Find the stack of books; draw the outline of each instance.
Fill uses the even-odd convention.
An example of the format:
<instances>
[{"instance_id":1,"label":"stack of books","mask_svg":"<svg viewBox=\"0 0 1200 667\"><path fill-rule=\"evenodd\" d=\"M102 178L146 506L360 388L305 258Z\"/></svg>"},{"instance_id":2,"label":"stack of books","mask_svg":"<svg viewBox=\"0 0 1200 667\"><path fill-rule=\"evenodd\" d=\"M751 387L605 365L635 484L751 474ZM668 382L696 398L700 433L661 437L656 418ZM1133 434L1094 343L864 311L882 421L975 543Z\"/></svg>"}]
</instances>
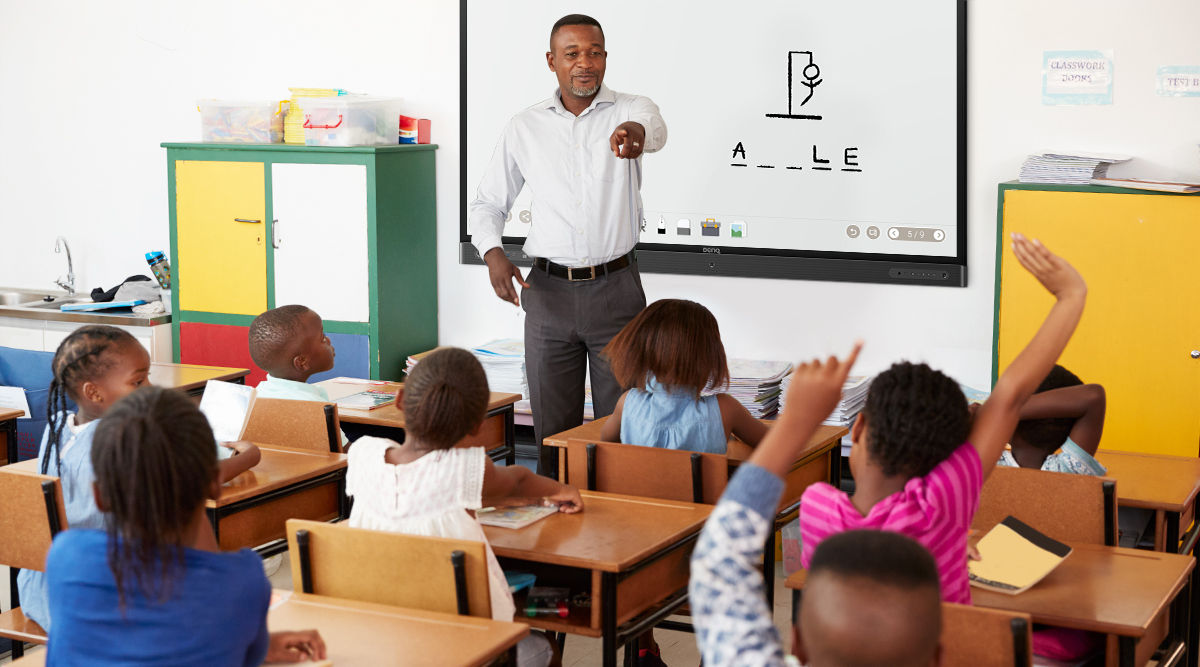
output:
<instances>
[{"instance_id":1,"label":"stack of books","mask_svg":"<svg viewBox=\"0 0 1200 667\"><path fill-rule=\"evenodd\" d=\"M862 410L865 404L869 388L874 376L853 375L848 377L843 387L842 396L836 408L823 423L827 425L841 426L845 427L850 425ZM783 381L782 394L786 396L791 377L790 373ZM781 401L780 410L786 410L786 404Z\"/></svg>"},{"instance_id":2,"label":"stack of books","mask_svg":"<svg viewBox=\"0 0 1200 667\"><path fill-rule=\"evenodd\" d=\"M789 362L729 359L730 382L728 388L718 388L715 393L728 393L740 403L757 419L770 418L777 414L780 404L782 381L791 372L792 366Z\"/></svg>"},{"instance_id":3,"label":"stack of books","mask_svg":"<svg viewBox=\"0 0 1200 667\"><path fill-rule=\"evenodd\" d=\"M483 366L487 378L490 391L521 394L523 398L528 398L529 393L525 370L524 344L522 340L514 339L501 339L470 349ZM406 363L406 375L411 373L420 360L429 353L408 356Z\"/></svg>"},{"instance_id":4,"label":"stack of books","mask_svg":"<svg viewBox=\"0 0 1200 667\"><path fill-rule=\"evenodd\" d=\"M1108 167L1112 164L1128 161L1131 157L1122 155L1090 153L1078 152L1048 152L1029 156L1022 165L1019 177L1020 182L1029 183L1090 184L1093 179L1106 178Z\"/></svg>"}]
</instances>

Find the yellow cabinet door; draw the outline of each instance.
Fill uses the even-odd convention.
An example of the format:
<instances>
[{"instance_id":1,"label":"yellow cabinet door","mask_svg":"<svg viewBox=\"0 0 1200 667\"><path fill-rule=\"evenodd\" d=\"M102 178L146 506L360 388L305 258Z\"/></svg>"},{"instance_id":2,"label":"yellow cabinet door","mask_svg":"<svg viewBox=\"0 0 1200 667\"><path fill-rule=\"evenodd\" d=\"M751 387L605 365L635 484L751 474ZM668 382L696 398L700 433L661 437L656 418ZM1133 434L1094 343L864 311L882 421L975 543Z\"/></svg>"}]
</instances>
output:
<instances>
[{"instance_id":1,"label":"yellow cabinet door","mask_svg":"<svg viewBox=\"0 0 1200 667\"><path fill-rule=\"evenodd\" d=\"M1051 306L1054 299L1018 264L1010 248L1009 234L1014 231L1039 240L1075 265L1088 284L1087 304L1079 326L1059 362L1085 381L1103 384L1107 394L1107 410L1101 448L1196 457L1200 440L1200 357L1200 317L1200 262L1196 259L1200 241L1200 199L1176 196L1009 190L1004 193L1004 225L997 346L998 368L1003 371L1032 337Z\"/></svg>"},{"instance_id":2,"label":"yellow cabinet door","mask_svg":"<svg viewBox=\"0 0 1200 667\"><path fill-rule=\"evenodd\" d=\"M267 309L266 223L265 170L262 162L181 161L176 162L176 196L178 253L176 270L180 309L188 311L257 315Z\"/></svg>"}]
</instances>

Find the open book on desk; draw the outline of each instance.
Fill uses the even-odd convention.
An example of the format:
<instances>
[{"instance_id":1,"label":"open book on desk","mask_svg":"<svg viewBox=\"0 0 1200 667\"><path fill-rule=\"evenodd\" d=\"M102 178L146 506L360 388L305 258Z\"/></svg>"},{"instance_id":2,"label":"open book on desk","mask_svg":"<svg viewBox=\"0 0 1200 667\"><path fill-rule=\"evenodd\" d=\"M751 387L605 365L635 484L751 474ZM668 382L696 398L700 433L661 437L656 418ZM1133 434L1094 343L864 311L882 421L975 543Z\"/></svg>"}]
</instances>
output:
<instances>
[{"instance_id":1,"label":"open book on desk","mask_svg":"<svg viewBox=\"0 0 1200 667\"><path fill-rule=\"evenodd\" d=\"M215 439L218 443L238 441L242 439L257 392L254 387L217 380L208 380L198 409L206 416ZM224 447L218 447L220 458L227 458L233 453Z\"/></svg>"}]
</instances>

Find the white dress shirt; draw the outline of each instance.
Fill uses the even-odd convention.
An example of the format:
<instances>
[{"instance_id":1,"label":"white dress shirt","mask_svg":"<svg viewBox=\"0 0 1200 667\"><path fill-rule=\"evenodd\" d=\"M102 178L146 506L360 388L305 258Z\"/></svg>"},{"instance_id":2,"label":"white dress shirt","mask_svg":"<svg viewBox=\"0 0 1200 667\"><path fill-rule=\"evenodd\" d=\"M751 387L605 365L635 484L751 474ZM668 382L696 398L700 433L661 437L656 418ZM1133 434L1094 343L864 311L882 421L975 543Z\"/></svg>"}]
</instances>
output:
<instances>
[{"instance_id":1,"label":"white dress shirt","mask_svg":"<svg viewBox=\"0 0 1200 667\"><path fill-rule=\"evenodd\" d=\"M610 137L619 124L629 121L639 122L645 130L643 152L656 152L666 143L667 130L658 108L649 98L615 92L602 85L592 104L577 117L564 107L557 88L552 96L514 116L504 130L479 185L475 200L470 204L468 221L473 243L481 255L500 245L506 216L524 186L532 190L532 222L524 248L525 253L574 268L602 264L630 252L638 240L642 215L640 160L617 159L610 148Z\"/></svg>"}]
</instances>

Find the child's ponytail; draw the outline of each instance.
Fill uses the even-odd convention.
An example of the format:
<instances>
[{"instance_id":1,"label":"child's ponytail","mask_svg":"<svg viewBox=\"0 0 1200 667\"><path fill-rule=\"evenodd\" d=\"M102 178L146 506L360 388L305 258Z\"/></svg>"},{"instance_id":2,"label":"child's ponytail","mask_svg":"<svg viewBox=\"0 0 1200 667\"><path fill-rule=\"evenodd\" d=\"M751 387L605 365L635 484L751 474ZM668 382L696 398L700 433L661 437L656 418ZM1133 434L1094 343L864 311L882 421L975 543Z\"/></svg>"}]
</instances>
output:
<instances>
[{"instance_id":1,"label":"child's ponytail","mask_svg":"<svg viewBox=\"0 0 1200 667\"><path fill-rule=\"evenodd\" d=\"M407 431L424 444L441 449L452 447L481 423L485 415L488 397L487 378L479 362L471 353L459 348L445 348L437 351L425 358L416 366L405 384L403 406Z\"/></svg>"}]
</instances>

